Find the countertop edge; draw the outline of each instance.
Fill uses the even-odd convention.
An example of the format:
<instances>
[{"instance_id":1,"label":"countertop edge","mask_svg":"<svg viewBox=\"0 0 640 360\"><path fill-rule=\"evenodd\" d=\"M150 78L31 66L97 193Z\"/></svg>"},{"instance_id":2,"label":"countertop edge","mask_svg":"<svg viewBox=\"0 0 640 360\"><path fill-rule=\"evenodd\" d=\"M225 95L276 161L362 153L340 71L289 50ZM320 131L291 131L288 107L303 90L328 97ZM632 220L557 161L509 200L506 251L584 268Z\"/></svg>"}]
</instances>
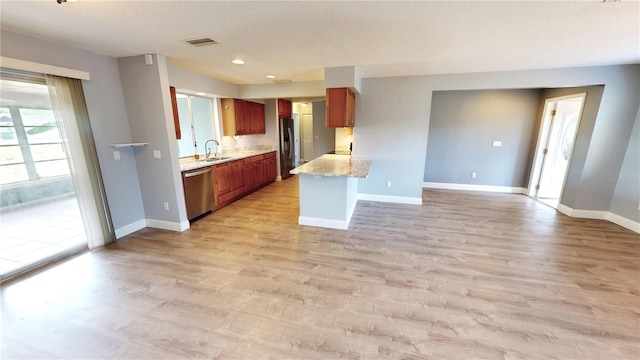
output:
<instances>
[{"instance_id":1,"label":"countertop edge","mask_svg":"<svg viewBox=\"0 0 640 360\"><path fill-rule=\"evenodd\" d=\"M227 154L223 156L229 156L230 158L217 161L207 162L202 161L198 160L184 161L180 165L180 171L183 172L188 171L195 170L216 165L228 162L239 160L269 153L277 151L273 149L271 150L257 150L249 152L244 153L246 152Z\"/></svg>"}]
</instances>

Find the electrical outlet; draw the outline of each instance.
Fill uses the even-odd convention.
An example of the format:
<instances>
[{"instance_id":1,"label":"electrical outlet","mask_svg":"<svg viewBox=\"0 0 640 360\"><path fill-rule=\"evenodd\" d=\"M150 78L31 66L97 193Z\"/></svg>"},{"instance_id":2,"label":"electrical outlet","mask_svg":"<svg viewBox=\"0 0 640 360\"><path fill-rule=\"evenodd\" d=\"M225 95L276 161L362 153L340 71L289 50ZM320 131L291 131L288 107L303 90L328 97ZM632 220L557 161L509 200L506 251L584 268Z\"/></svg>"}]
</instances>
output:
<instances>
[{"instance_id":1,"label":"electrical outlet","mask_svg":"<svg viewBox=\"0 0 640 360\"><path fill-rule=\"evenodd\" d=\"M117 151L117 150L113 152L114 156L115 161L116 160L120 160L121 158L120 151Z\"/></svg>"},{"instance_id":2,"label":"electrical outlet","mask_svg":"<svg viewBox=\"0 0 640 360\"><path fill-rule=\"evenodd\" d=\"M153 150L153 155L154 159L161 159L161 151L159 150Z\"/></svg>"},{"instance_id":3,"label":"electrical outlet","mask_svg":"<svg viewBox=\"0 0 640 360\"><path fill-rule=\"evenodd\" d=\"M388 180L386 182L386 187L391 187L391 182L392 181Z\"/></svg>"},{"instance_id":4,"label":"electrical outlet","mask_svg":"<svg viewBox=\"0 0 640 360\"><path fill-rule=\"evenodd\" d=\"M640 212L640 202L638 205L638 209Z\"/></svg>"},{"instance_id":5,"label":"electrical outlet","mask_svg":"<svg viewBox=\"0 0 640 360\"><path fill-rule=\"evenodd\" d=\"M163 205L165 211L168 211L169 210L169 206L168 202L164 202Z\"/></svg>"},{"instance_id":6,"label":"electrical outlet","mask_svg":"<svg viewBox=\"0 0 640 360\"><path fill-rule=\"evenodd\" d=\"M475 178L474 179L477 177L477 173L476 172L472 172L471 174L471 178Z\"/></svg>"}]
</instances>

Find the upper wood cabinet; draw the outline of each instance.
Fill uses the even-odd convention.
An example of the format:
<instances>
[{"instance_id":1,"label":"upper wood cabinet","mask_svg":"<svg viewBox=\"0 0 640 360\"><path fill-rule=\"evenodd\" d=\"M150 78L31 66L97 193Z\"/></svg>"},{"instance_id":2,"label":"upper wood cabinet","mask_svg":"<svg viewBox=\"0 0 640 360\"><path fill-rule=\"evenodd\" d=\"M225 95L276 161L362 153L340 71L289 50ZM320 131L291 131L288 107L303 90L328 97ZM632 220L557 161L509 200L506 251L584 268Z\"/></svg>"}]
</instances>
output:
<instances>
[{"instance_id":1,"label":"upper wood cabinet","mask_svg":"<svg viewBox=\"0 0 640 360\"><path fill-rule=\"evenodd\" d=\"M292 116L292 105L291 101L283 99L278 99L278 117L281 118L291 118Z\"/></svg>"},{"instance_id":2,"label":"upper wood cabinet","mask_svg":"<svg viewBox=\"0 0 640 360\"><path fill-rule=\"evenodd\" d=\"M175 87L171 86L170 89L170 94L171 98L174 123L176 137L177 141L181 139L181 131L180 127L179 116L177 100L176 91Z\"/></svg>"},{"instance_id":3,"label":"upper wood cabinet","mask_svg":"<svg viewBox=\"0 0 640 360\"><path fill-rule=\"evenodd\" d=\"M326 127L353 127L355 119L355 94L348 88L328 88L326 91Z\"/></svg>"},{"instance_id":4,"label":"upper wood cabinet","mask_svg":"<svg viewBox=\"0 0 640 360\"><path fill-rule=\"evenodd\" d=\"M221 100L222 113L223 133L224 136L262 134L266 133L264 108L263 104L246 101L245 100L225 98Z\"/></svg>"}]
</instances>

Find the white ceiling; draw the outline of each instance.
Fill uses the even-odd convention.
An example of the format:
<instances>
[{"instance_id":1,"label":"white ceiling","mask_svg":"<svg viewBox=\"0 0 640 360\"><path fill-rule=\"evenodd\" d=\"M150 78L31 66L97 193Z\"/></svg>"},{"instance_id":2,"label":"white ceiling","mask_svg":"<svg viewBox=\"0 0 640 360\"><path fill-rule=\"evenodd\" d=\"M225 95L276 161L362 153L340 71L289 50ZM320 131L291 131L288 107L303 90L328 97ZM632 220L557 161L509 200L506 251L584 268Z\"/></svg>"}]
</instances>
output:
<instances>
[{"instance_id":1,"label":"white ceiling","mask_svg":"<svg viewBox=\"0 0 640 360\"><path fill-rule=\"evenodd\" d=\"M255 84L271 82L264 75L273 74L280 79L303 81L323 79L325 67L357 65L363 77L374 77L515 70L632 63L640 63L640 2L636 1L424 1L405 2L397 1L314 2L310 1L258 2L230 1L80 1L58 5L55 0L37 1L0 1L1 28L116 57L155 53L167 55L169 63L236 84ZM208 36L221 44L195 48L182 40ZM245 59L246 65L230 64L235 57Z\"/></svg>"}]
</instances>

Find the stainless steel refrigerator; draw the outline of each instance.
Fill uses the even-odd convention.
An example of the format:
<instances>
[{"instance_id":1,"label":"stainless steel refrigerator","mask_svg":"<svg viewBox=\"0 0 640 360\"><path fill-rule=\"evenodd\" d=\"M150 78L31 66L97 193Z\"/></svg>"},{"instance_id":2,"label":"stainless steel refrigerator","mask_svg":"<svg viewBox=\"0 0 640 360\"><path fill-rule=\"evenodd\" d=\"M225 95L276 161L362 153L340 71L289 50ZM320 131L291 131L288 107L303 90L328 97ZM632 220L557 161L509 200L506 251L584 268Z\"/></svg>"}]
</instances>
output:
<instances>
[{"instance_id":1,"label":"stainless steel refrigerator","mask_svg":"<svg viewBox=\"0 0 640 360\"><path fill-rule=\"evenodd\" d=\"M293 119L287 118L280 118L279 121L280 147L280 167L281 177L283 180L291 176L289 171L295 168L295 150L294 127Z\"/></svg>"}]
</instances>

